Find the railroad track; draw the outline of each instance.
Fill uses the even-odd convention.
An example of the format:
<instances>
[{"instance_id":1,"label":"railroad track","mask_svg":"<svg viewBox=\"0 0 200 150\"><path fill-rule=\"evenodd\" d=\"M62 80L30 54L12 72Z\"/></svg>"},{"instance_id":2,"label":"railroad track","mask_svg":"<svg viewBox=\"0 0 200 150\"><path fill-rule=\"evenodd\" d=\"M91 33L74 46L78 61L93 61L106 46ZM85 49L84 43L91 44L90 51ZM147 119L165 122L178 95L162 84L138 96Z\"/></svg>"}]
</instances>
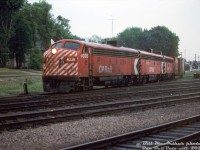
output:
<instances>
[{"instance_id":1,"label":"railroad track","mask_svg":"<svg viewBox=\"0 0 200 150\"><path fill-rule=\"evenodd\" d=\"M69 107L85 105L96 104L107 102L114 102L123 101L129 99L138 99L142 102L141 98L154 97L162 96L175 95L183 93L187 93L196 92L200 91L199 88L199 84L191 86L183 87L177 89L177 87L169 88L157 89L149 90L149 89L141 91L140 90L128 91L123 91L116 93L103 93L105 94L98 93L88 94L80 96L74 95L66 97L63 95L56 97L55 96L51 97L43 97L39 99L36 96L35 100L34 98L17 102L13 101L0 101L0 113L6 113L20 111L30 111L48 108L65 107Z\"/></svg>"},{"instance_id":2,"label":"railroad track","mask_svg":"<svg viewBox=\"0 0 200 150\"><path fill-rule=\"evenodd\" d=\"M64 150L128 150L144 150L159 149L164 150L171 149L175 150L177 149L192 150L196 150L200 149L200 143L195 142L200 140L200 115L197 115L192 117L172 122L156 126L141 130L124 134L117 136L111 137L104 139L87 143L71 147L61 149Z\"/></svg>"},{"instance_id":3,"label":"railroad track","mask_svg":"<svg viewBox=\"0 0 200 150\"><path fill-rule=\"evenodd\" d=\"M156 86L153 88L150 86L145 86L137 88L128 88L127 87L125 91L124 88L118 89L109 89L107 92L99 90L92 92L84 92L80 95L76 93L70 94L54 95L38 95L34 96L22 97L16 100L12 97L7 97L8 99L0 101L0 129L1 131L6 129L19 128L27 126L37 125L62 121L90 116L105 114L122 111L129 110L143 110L151 108L164 107L183 103L194 102L198 101L200 93L199 89L200 83L195 81L196 82L178 82L178 84L175 82Z\"/></svg>"},{"instance_id":4,"label":"railroad track","mask_svg":"<svg viewBox=\"0 0 200 150\"><path fill-rule=\"evenodd\" d=\"M142 100L130 100L114 102L107 102L103 103L77 106L71 107L61 108L47 109L43 110L26 112L22 112L7 114L1 114L0 117L0 130L1 130L24 127L31 125L37 125L56 122L56 123L62 121L67 121L73 119L81 118L91 116L106 114L106 115L111 113L130 110L144 110L148 109L164 107L191 102L195 102L200 100L200 92L196 92L198 93L192 93L188 94L168 96L144 99Z\"/></svg>"},{"instance_id":5,"label":"railroad track","mask_svg":"<svg viewBox=\"0 0 200 150\"><path fill-rule=\"evenodd\" d=\"M105 101L109 101L112 99L116 99L114 100L121 99L132 98L153 97L163 95L163 96L168 95L178 94L185 93L194 92L198 92L200 84L198 82L196 83L191 83L194 85L188 84L182 84L177 86L171 85L170 88L166 87L165 86L161 88L160 86L153 88L155 89L151 89L148 87L144 87L142 90L141 88L137 89L129 89L118 91L120 90L114 91L115 90L104 92L106 91L100 91L88 93L84 93L80 95L74 94L51 95L40 95L24 97L24 99L21 98L17 100L13 98L1 101L0 102L0 113L5 113L13 111L27 111L32 110L43 109L49 107L51 108L63 106L71 106L80 104L85 103L99 103Z\"/></svg>"},{"instance_id":6,"label":"railroad track","mask_svg":"<svg viewBox=\"0 0 200 150\"><path fill-rule=\"evenodd\" d=\"M91 90L92 91L81 92L81 95L88 95L100 93L101 94L106 92L107 93L116 93L129 90L131 91L135 90L140 91L144 91L149 89L155 89L153 90L164 88L171 87L185 87L189 86L198 85L200 82L200 80L196 79L198 80L187 81L189 80L183 81L172 81L166 82L168 81L158 83L154 83L146 84L143 86L133 86L127 87L109 88L103 88ZM0 97L0 103L15 102L32 100L33 99L45 99L51 97L57 98L55 97L58 95L54 95L57 93L40 93L42 94L30 95L24 95L12 96ZM72 97L76 96L80 97L80 95L76 93L69 93L68 95ZM153 85L153 88L152 87Z\"/></svg>"}]
</instances>

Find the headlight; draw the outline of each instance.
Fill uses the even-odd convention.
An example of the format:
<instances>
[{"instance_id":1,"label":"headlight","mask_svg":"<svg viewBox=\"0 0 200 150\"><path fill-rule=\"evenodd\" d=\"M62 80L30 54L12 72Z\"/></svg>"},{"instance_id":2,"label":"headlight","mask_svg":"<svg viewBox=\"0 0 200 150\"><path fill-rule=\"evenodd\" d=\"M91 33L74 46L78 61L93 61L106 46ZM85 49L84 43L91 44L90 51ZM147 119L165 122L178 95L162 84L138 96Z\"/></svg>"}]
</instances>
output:
<instances>
[{"instance_id":1,"label":"headlight","mask_svg":"<svg viewBox=\"0 0 200 150\"><path fill-rule=\"evenodd\" d=\"M52 54L56 54L57 53L57 49L53 48L52 50Z\"/></svg>"}]
</instances>

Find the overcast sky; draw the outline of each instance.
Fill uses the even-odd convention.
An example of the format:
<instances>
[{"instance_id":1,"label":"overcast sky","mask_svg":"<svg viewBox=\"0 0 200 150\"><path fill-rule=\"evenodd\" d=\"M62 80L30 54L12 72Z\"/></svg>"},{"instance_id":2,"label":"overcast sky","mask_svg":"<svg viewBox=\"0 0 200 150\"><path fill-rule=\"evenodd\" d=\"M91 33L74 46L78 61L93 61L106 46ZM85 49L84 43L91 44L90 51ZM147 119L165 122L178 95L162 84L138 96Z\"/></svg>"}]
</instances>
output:
<instances>
[{"instance_id":1,"label":"overcast sky","mask_svg":"<svg viewBox=\"0 0 200 150\"><path fill-rule=\"evenodd\" d=\"M93 35L97 35L103 38L112 37L112 18L113 20L113 35L116 36L120 32L121 32L128 27L139 27L145 29L151 29L151 28L159 25L161 26L165 26L174 33L179 36L180 40L179 45L179 52L183 52L183 58L185 55L187 60L194 60L196 52L197 56L197 61L200 56L200 0L45 0L52 5L53 9L52 12L55 17L60 15L70 20L71 32L76 35L83 38L90 37ZM29 2L37 2L40 0L29 0Z\"/></svg>"}]
</instances>

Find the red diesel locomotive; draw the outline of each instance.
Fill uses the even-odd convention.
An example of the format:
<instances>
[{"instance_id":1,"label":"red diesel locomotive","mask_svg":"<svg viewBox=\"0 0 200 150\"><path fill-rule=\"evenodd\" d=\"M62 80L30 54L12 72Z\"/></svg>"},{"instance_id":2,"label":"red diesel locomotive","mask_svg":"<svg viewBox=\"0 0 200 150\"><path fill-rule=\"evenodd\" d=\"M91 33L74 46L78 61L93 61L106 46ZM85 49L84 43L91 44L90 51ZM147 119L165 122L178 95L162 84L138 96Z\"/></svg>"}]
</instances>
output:
<instances>
[{"instance_id":1,"label":"red diesel locomotive","mask_svg":"<svg viewBox=\"0 0 200 150\"><path fill-rule=\"evenodd\" d=\"M102 44L93 43L69 39L64 39L58 41L51 45L49 49L44 53L43 64L43 83L44 91L48 92L52 91L63 92L67 92L71 90L77 91L82 90L88 90L93 88L93 86L125 86L129 85L146 83L146 82L162 80L174 78L176 75L180 75L184 72L183 67L184 62L182 58L171 57L134 49L122 47L116 47L108 45Z\"/></svg>"}]
</instances>

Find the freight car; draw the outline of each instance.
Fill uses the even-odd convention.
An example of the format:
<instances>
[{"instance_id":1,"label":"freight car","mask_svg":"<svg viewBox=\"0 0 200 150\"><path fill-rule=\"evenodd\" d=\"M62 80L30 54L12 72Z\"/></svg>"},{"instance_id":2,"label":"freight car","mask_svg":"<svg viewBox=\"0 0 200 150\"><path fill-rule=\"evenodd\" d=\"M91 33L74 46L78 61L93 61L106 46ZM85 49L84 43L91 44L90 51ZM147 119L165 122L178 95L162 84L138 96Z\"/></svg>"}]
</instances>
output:
<instances>
[{"instance_id":1,"label":"freight car","mask_svg":"<svg viewBox=\"0 0 200 150\"><path fill-rule=\"evenodd\" d=\"M43 83L44 91L48 92L50 91L67 92L71 90L76 91L84 90L88 90L93 88L93 86L125 86L137 84L142 84L148 82L163 80L168 79L173 79L177 75L181 76L183 73L183 59L179 58L166 56L162 55L139 50L129 48L121 47L117 47L109 45L93 43L82 41L75 40L71 39L64 39L58 41L51 45L49 49L44 53L43 60Z\"/></svg>"}]
</instances>

